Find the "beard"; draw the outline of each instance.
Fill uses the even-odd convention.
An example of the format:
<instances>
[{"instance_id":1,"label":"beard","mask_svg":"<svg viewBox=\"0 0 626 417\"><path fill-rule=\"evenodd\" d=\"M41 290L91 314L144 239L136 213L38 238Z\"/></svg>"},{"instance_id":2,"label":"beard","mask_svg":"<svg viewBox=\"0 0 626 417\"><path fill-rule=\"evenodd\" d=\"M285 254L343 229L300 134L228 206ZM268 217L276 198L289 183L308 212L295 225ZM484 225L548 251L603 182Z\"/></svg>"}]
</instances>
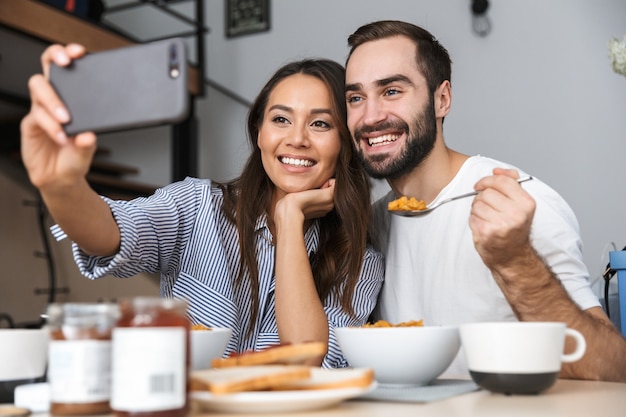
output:
<instances>
[{"instance_id":1,"label":"beard","mask_svg":"<svg viewBox=\"0 0 626 417\"><path fill-rule=\"evenodd\" d=\"M436 121L433 98L431 98L425 108L414 117L411 127L405 122L401 120L386 122L373 126L363 126L355 130L355 135L358 145L358 156L365 170L374 179L398 179L410 172L421 164L433 149L436 139ZM362 147L366 146L360 139L363 134L384 130L399 130L405 133L407 139L404 147L401 151L399 156L393 158L388 154L381 154L365 156Z\"/></svg>"}]
</instances>

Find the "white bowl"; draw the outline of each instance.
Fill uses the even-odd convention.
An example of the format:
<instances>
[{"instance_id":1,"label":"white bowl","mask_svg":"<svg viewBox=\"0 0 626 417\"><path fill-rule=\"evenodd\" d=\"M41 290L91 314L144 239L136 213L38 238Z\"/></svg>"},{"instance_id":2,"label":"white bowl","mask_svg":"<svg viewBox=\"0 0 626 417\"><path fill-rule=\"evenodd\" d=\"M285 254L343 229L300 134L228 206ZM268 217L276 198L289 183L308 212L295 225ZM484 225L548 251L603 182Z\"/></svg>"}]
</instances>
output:
<instances>
[{"instance_id":1,"label":"white bowl","mask_svg":"<svg viewBox=\"0 0 626 417\"><path fill-rule=\"evenodd\" d=\"M191 330L190 346L191 352L191 364L192 370L200 370L210 368L212 359L219 358L223 355L231 335L231 329L225 328L214 328L205 330Z\"/></svg>"},{"instance_id":2,"label":"white bowl","mask_svg":"<svg viewBox=\"0 0 626 417\"><path fill-rule=\"evenodd\" d=\"M460 339L458 327L453 326L427 326L423 327L390 327L384 328L368 327L362 328L352 327L336 328L335 332L344 355L352 367L360 367L373 368L378 384L393 385L418 386L427 385L443 373L455 358L460 348Z\"/></svg>"},{"instance_id":3,"label":"white bowl","mask_svg":"<svg viewBox=\"0 0 626 417\"><path fill-rule=\"evenodd\" d=\"M45 373L47 361L49 338L49 331L46 327L42 329L0 329L0 381L15 381L32 379L42 377Z\"/></svg>"}]
</instances>

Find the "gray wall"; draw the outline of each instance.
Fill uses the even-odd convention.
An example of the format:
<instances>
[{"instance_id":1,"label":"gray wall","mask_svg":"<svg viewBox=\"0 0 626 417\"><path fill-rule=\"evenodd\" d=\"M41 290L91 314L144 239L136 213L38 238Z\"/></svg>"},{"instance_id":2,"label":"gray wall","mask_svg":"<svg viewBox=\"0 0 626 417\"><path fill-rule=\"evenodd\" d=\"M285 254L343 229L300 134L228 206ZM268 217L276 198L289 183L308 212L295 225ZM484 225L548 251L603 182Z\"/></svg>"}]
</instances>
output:
<instances>
[{"instance_id":1,"label":"gray wall","mask_svg":"<svg viewBox=\"0 0 626 417\"><path fill-rule=\"evenodd\" d=\"M466 153L486 155L515 164L551 185L567 199L578 216L585 248L585 258L593 278L598 278L607 260L611 241L620 249L626 242L626 217L620 209L626 201L623 191L626 120L626 78L611 72L606 43L613 36L621 38L626 31L626 3L622 0L491 0L488 13L494 30L484 39L471 33L470 0L271 0L271 32L229 39L224 36L224 1L208 0L205 4L207 25L212 30L206 37L207 77L251 101L271 73L280 65L293 59L309 56L323 56L344 62L347 53L346 38L359 25L377 19L404 19L423 26L433 32L448 49L453 60L453 108L446 120L444 135L449 146ZM207 97L197 102L201 138L199 159L201 176L224 179L236 176L247 154L244 126L247 108L209 88ZM148 139L137 138L132 150L127 138L104 138L123 147L116 155L137 162L139 158L159 168L142 168L145 181L161 184L169 181L168 139L157 139L159 132L152 132ZM151 148L165 152L146 155L141 140L149 141ZM137 22L134 30L154 30L154 25ZM386 189L385 184L376 184L377 195ZM180 11L190 11L189 5L180 4Z\"/></svg>"}]
</instances>

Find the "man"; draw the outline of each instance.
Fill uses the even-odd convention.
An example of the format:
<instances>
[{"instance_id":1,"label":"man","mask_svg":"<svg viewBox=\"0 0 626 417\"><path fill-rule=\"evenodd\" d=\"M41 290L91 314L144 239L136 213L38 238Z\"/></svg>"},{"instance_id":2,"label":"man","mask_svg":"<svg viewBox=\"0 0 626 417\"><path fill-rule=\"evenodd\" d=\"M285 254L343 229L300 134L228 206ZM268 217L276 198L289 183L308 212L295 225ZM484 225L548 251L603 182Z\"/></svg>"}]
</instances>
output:
<instances>
[{"instance_id":1,"label":"man","mask_svg":"<svg viewBox=\"0 0 626 417\"><path fill-rule=\"evenodd\" d=\"M588 272L583 262L577 220L567 203L552 189L537 179L520 184L516 181L521 171L510 165L484 157L465 155L446 147L443 134L443 122L451 107L451 63L448 53L430 33L419 27L400 21L380 21L360 27L347 41L351 49L347 62L346 95L348 107L348 124L365 167L373 178L386 178L392 191L375 204L374 232L381 249L386 255L386 279L377 312L378 316L392 322L423 319L426 325L453 324L482 321L560 321L584 333L588 346L584 359L563 366L560 377L626 381L626 341L612 325L589 286ZM457 200L419 217L392 216L387 210L387 202L404 195L431 203L472 190L481 191L475 198ZM448 375L468 372L460 354L448 371Z\"/></svg>"}]
</instances>

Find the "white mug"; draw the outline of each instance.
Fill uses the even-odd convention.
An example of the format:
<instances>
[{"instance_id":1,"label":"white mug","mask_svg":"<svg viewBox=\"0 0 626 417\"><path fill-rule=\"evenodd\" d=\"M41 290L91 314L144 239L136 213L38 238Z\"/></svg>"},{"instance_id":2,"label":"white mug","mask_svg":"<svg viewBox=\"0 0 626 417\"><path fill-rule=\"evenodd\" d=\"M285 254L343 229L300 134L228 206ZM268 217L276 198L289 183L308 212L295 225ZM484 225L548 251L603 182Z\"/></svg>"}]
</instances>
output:
<instances>
[{"instance_id":1,"label":"white mug","mask_svg":"<svg viewBox=\"0 0 626 417\"><path fill-rule=\"evenodd\" d=\"M45 374L47 361L49 338L49 331L46 327L41 329L0 329L0 382L32 379L41 377Z\"/></svg>"},{"instance_id":2,"label":"white mug","mask_svg":"<svg viewBox=\"0 0 626 417\"><path fill-rule=\"evenodd\" d=\"M14 399L14 391L17 386L42 381L46 373L49 339L49 332L48 328L36 329L25 329L1 328L0 333L0 403L12 403Z\"/></svg>"},{"instance_id":3,"label":"white mug","mask_svg":"<svg viewBox=\"0 0 626 417\"><path fill-rule=\"evenodd\" d=\"M565 323L557 322L486 322L465 324L460 326L462 346L470 374L477 384L491 391L512 394L527 394L538 393L548 388L556 381L563 362L573 362L582 358L586 349L586 343L583 335L575 329L567 328ZM565 337L571 337L577 343L574 352L564 354Z\"/></svg>"}]
</instances>

